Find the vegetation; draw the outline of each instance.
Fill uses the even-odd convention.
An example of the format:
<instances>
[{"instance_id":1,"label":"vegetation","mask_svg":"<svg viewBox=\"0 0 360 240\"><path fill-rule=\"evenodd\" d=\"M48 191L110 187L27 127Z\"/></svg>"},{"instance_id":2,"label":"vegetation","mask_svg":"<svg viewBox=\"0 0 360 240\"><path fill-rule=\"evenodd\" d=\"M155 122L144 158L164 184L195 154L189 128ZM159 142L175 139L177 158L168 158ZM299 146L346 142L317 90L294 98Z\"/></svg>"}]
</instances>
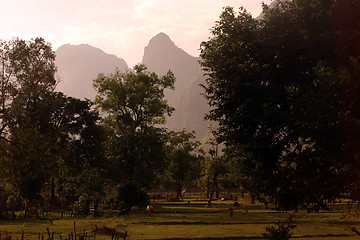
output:
<instances>
[{"instance_id":1,"label":"vegetation","mask_svg":"<svg viewBox=\"0 0 360 240\"><path fill-rule=\"evenodd\" d=\"M183 193L183 185L191 186L197 181L200 176L201 168L201 157L196 153L197 148L200 144L200 142L195 140L194 141L195 137L194 133L188 133L184 130L182 131L174 132L172 131L168 133L167 148L167 163L168 167L163 176L160 176L160 185L166 188L171 189L175 188L177 193L175 198L178 200L182 197Z\"/></svg>"},{"instance_id":2,"label":"vegetation","mask_svg":"<svg viewBox=\"0 0 360 240\"><path fill-rule=\"evenodd\" d=\"M30 219L25 222L21 219L9 220L0 220L0 232L3 239L7 235L12 236L12 239L21 238L22 231L24 231L24 239L38 239L38 233L48 239L47 227L52 235L54 231L54 239L59 240L61 235L63 239L68 238L68 234L76 232L78 234L77 239L87 233L88 239L112 239L113 228L120 237L126 232L129 239L263 239L262 234L269 233L264 228L270 225L275 225L280 220L286 228L288 214L273 210L273 204L267 210L263 204L250 204L251 198L246 194L244 198L238 198L240 206L236 207L232 219L227 212L227 208L233 207L233 201L212 201L213 208L207 208L207 200L197 200L192 195L180 202L155 201L151 204L156 207L153 216L148 216L145 212L145 208L139 208L138 213L131 213L129 217L125 216L117 217L117 212L113 212L111 217L107 211L102 212L102 216L93 218L59 218L55 215L51 221L47 220ZM298 226L290 232L295 239L313 239L317 240L326 239L338 240L343 239L358 239L358 237L344 222L338 221L342 216L342 212L347 208L346 203L331 205L331 210L318 213L307 213L307 211L300 211L294 218L292 223ZM249 207L249 212L245 213L243 207L246 203ZM76 222L76 229L74 232L74 222Z\"/></svg>"},{"instance_id":3,"label":"vegetation","mask_svg":"<svg viewBox=\"0 0 360 240\"><path fill-rule=\"evenodd\" d=\"M95 102L73 98L55 91L56 79L55 55L50 44L39 38L28 41L17 39L0 43L0 218L8 218L2 221L0 229L15 235L24 230L30 239L39 232L27 227L51 224L59 235L69 233L69 222L78 217L78 226L88 231L110 234L112 228L122 228L125 238L128 230L135 239L150 237L159 238L191 237L200 238L258 238L262 235L269 239L289 239L295 226L290 222L295 216L297 228L292 233L298 237L351 237L359 233L352 215L360 200L359 165L360 157L360 113L359 108L360 80L360 3L353 0L294 0L276 2L272 8L265 5L262 17L256 20L242 8L237 13L232 7L226 7L212 30L213 38L201 44L201 62L208 77L204 87L211 110L207 117L220 123L218 129L214 129L214 136L203 147L195 138L195 134L185 130L174 132L163 128L164 121L174 110L164 98L164 90L174 88L175 75L170 71L162 77L147 71L146 66L137 65L126 73L115 72L109 75L100 74L92 83L97 92ZM138 215L131 214L131 218L113 218L114 214L128 214L131 207L143 209ZM151 202L155 210L155 216L145 215L145 208ZM186 199L191 191L201 192L205 195ZM348 220L351 231L339 223L341 218ZM330 228L319 235L313 233L321 228ZM95 216L90 221L78 216ZM251 198L240 199L247 192ZM165 197L168 202L155 202ZM149 195L154 189L161 193ZM278 227L268 226L279 221ZM265 204L255 203L256 198ZM346 205L335 202L346 201Z\"/></svg>"},{"instance_id":4,"label":"vegetation","mask_svg":"<svg viewBox=\"0 0 360 240\"><path fill-rule=\"evenodd\" d=\"M285 224L280 222L276 224L279 227L277 228L273 227L275 226L269 226L265 228L268 233L264 233L263 235L265 239L274 240L285 240L290 239L292 234L290 232L291 229L295 228L295 225L293 225L289 223Z\"/></svg>"},{"instance_id":5,"label":"vegetation","mask_svg":"<svg viewBox=\"0 0 360 240\"><path fill-rule=\"evenodd\" d=\"M148 205L149 203L149 198L148 193L144 190L138 187L136 183L130 182L128 183L119 185L117 188L117 195L114 202L116 202L119 209L126 208L130 209L133 206L139 206L144 207Z\"/></svg>"},{"instance_id":6,"label":"vegetation","mask_svg":"<svg viewBox=\"0 0 360 240\"><path fill-rule=\"evenodd\" d=\"M208 78L204 86L209 104L213 108L208 117L219 122L218 139L226 144L239 163L243 187L258 198L276 204L279 209L288 210L307 206L314 203L317 208L325 207L326 203L342 196L350 196L354 201L358 201L358 167L360 143L358 135L360 129L359 100L359 67L360 57L359 15L360 5L358 1L301 0L279 1L271 8L264 6L263 16L259 19L255 19L243 8L237 12L231 7L226 7L212 30L213 38L201 45L202 65L207 72Z\"/></svg>"},{"instance_id":7,"label":"vegetation","mask_svg":"<svg viewBox=\"0 0 360 240\"><path fill-rule=\"evenodd\" d=\"M98 93L95 100L96 105L106 116L104 120L108 131L109 139L107 152L108 156L114 162L118 162L114 166L114 178L121 183L125 183L128 181L135 181L145 187L149 186L161 168L165 159L164 148L165 137L164 130L157 125L164 123L166 115L170 115L173 109L169 106L164 98L164 90L168 88L173 88L175 78L172 72L169 71L166 75L160 78L154 73L147 73L145 65L136 65L133 72L122 74L118 72L109 76L100 75L94 82L94 86Z\"/></svg>"}]
</instances>

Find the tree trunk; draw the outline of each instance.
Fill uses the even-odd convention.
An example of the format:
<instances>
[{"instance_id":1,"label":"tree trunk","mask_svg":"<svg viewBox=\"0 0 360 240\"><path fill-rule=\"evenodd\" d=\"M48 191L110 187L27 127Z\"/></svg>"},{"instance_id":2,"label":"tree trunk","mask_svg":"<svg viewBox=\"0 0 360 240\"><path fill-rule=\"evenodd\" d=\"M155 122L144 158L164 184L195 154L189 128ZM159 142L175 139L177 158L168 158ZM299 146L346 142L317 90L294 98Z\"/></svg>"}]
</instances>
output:
<instances>
[{"instance_id":1,"label":"tree trunk","mask_svg":"<svg viewBox=\"0 0 360 240\"><path fill-rule=\"evenodd\" d=\"M255 196L253 195L251 195L251 204L255 204Z\"/></svg>"},{"instance_id":2,"label":"tree trunk","mask_svg":"<svg viewBox=\"0 0 360 240\"><path fill-rule=\"evenodd\" d=\"M182 185L180 181L178 179L176 182L177 187L176 185L176 190L177 194L176 199L179 200L182 196Z\"/></svg>"},{"instance_id":3,"label":"tree trunk","mask_svg":"<svg viewBox=\"0 0 360 240\"><path fill-rule=\"evenodd\" d=\"M50 186L51 190L50 188L51 194L50 201L53 205L56 201L55 190L55 182L53 177L51 180Z\"/></svg>"}]
</instances>

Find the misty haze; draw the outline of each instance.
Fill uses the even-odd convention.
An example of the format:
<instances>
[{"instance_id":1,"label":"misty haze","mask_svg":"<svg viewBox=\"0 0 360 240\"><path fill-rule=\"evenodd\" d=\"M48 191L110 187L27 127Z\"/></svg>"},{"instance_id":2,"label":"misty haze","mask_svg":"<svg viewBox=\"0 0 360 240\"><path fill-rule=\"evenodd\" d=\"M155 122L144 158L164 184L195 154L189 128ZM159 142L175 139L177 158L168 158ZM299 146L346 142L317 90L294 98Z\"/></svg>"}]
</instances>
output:
<instances>
[{"instance_id":1,"label":"misty haze","mask_svg":"<svg viewBox=\"0 0 360 240\"><path fill-rule=\"evenodd\" d=\"M160 76L164 75L169 69L173 72L176 78L174 90L166 90L165 97L169 103L175 110L171 117L167 121L166 126L171 130L178 131L184 129L191 131L195 131L198 139L204 141L209 137L209 124L204 120L205 114L210 110L205 98L200 94L205 92L199 85L204 83L205 76L200 67L198 58L191 56L181 49L164 33L159 33L151 39L145 48L142 63L145 64L150 72L154 72ZM99 73L110 74L114 72L117 67L123 73L130 69L126 62L122 59L111 54L107 54L101 50L88 45L71 45L67 44L60 47L56 50L56 59L55 63L58 68L57 76L60 81L57 87L58 90L63 92L67 95L78 98L94 100L96 93L92 85L92 81L96 78Z\"/></svg>"},{"instance_id":2,"label":"misty haze","mask_svg":"<svg viewBox=\"0 0 360 240\"><path fill-rule=\"evenodd\" d=\"M360 0L181 0L168 1L162 0L65 0L59 1L37 0L30 1L12 0L1 2L0 14L0 240L117 240L121 239L200 240L260 239L277 240L297 239L310 240L356 240L360 234Z\"/></svg>"}]
</instances>

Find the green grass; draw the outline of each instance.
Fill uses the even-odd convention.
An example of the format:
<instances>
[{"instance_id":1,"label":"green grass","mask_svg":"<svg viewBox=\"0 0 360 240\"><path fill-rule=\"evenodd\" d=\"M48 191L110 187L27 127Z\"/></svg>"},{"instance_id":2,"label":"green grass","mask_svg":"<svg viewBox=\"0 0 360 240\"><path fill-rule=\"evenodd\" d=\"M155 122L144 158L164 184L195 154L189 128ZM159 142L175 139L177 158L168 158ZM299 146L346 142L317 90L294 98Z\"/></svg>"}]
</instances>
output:
<instances>
[{"instance_id":1,"label":"green grass","mask_svg":"<svg viewBox=\"0 0 360 240\"><path fill-rule=\"evenodd\" d=\"M12 236L12 239L20 239L23 231L25 239L38 239L39 232L46 239L48 238L47 227L52 235L54 231L54 239L67 238L69 233L74 232L74 220L76 224L77 233L87 232L89 239L94 239L93 229L106 227L107 233L96 233L96 239L111 239L112 233L111 229L115 228L118 234L126 231L129 235L128 239L244 239L261 239L261 234L265 232L265 227L274 224L279 221L287 221L288 214L267 209L261 204L248 204L249 212L245 213L242 207L236 207L233 218L228 215L227 210L234 203L230 201L214 201L212 208L206 208L206 201L191 201L189 205L187 200L182 202L154 202L155 210L152 216L148 216L143 208L128 218L124 217L74 218L56 219L52 221L31 219L31 220L18 219L14 220L0 220L1 240L6 234ZM302 210L294 216L293 223L297 226L293 232L294 239L334 239L338 240L345 239L360 239L355 233L351 231L351 227L355 227L360 231L360 222L354 221L349 225L344 221L340 221L346 206L336 205L330 211L315 213L308 213ZM356 217L351 220L360 220Z\"/></svg>"}]
</instances>

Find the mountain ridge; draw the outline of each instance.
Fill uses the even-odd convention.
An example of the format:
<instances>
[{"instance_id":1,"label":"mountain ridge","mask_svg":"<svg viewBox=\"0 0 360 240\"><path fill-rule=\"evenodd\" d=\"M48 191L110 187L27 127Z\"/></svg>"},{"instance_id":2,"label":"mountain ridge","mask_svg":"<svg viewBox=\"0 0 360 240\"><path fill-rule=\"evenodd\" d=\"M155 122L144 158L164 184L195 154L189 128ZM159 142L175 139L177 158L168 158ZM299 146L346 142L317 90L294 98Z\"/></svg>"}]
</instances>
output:
<instances>
[{"instance_id":1,"label":"mountain ridge","mask_svg":"<svg viewBox=\"0 0 360 240\"><path fill-rule=\"evenodd\" d=\"M199 94L204 90L198 85L205 82L205 78L199 63L200 58L192 56L177 46L165 33L161 32L149 40L148 45L144 47L144 53L142 62L147 68L149 72L154 72L160 76L166 74L168 70L172 71L176 77L175 90L167 90L164 95L170 106L175 107L175 111L167 120L166 126L171 130L180 130L195 131L197 139L202 140L208 136L208 123L204 121L204 116L210 110L204 97ZM87 44L74 45L68 44L64 44L55 51L56 55L56 64L58 68L57 76L61 81L56 89L63 92L67 95L82 99L86 98L94 101L96 93L92 86L92 81L97 78L99 73L109 74L114 72L117 67L123 73L129 70L128 66L124 59L120 58L113 54L109 54L98 48L93 47Z\"/></svg>"},{"instance_id":2,"label":"mountain ridge","mask_svg":"<svg viewBox=\"0 0 360 240\"><path fill-rule=\"evenodd\" d=\"M56 90L64 92L67 95L78 98L94 100L96 93L92 86L92 81L97 78L99 73L109 74L114 72L117 67L121 72L125 72L128 68L127 62L121 58L119 58L115 55L106 53L102 50L91 46L87 44L74 45L66 44L59 47L55 52L56 56L55 63L58 69L56 77L60 80Z\"/></svg>"},{"instance_id":3,"label":"mountain ridge","mask_svg":"<svg viewBox=\"0 0 360 240\"><path fill-rule=\"evenodd\" d=\"M185 129L189 131L195 131L198 139L205 140L209 135L208 122L204 121L205 114L209 112L209 107L205 98L200 94L204 92L200 85L205 82L205 77L199 62L200 58L192 56L180 48L176 46L174 42L164 33L159 33L149 41L149 43L145 48L143 60L142 62L146 65L149 71L154 72L159 75L164 75L169 69L173 72L176 78L175 87L175 91L166 91L165 95L170 105L176 108L171 117L167 119L167 125L170 130L180 130Z\"/></svg>"}]
</instances>

